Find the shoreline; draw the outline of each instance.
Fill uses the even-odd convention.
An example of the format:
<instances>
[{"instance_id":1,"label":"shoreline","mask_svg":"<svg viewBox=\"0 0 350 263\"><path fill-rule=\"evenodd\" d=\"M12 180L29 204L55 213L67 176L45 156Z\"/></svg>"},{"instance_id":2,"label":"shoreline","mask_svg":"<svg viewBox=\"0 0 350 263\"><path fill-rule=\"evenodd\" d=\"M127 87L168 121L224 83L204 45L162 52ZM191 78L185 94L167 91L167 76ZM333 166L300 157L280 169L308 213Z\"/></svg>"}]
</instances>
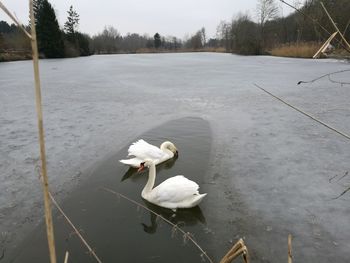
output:
<instances>
[{"instance_id":1,"label":"shoreline","mask_svg":"<svg viewBox=\"0 0 350 263\"><path fill-rule=\"evenodd\" d=\"M210 48L208 49L201 49L197 50L187 49L183 49L174 51L170 50L145 50L143 49L139 51L133 52L128 52L106 53L95 53L85 57L96 55L109 55L142 54L150 54L185 53L224 53L237 55L241 55L237 53L227 52L220 49ZM31 52L19 51L9 52L0 53L0 63L5 62L24 61L32 59ZM314 59L311 57L306 57L302 55L298 56L290 55L274 55L270 53L258 55L242 55L244 56L267 56L276 57L295 58ZM336 53L335 54L331 54L327 56L322 56L317 59L327 59L350 60L350 56L343 55ZM84 57L82 56L75 57L64 57L61 59L75 58ZM44 57L40 57L40 59L45 59Z\"/></svg>"}]
</instances>

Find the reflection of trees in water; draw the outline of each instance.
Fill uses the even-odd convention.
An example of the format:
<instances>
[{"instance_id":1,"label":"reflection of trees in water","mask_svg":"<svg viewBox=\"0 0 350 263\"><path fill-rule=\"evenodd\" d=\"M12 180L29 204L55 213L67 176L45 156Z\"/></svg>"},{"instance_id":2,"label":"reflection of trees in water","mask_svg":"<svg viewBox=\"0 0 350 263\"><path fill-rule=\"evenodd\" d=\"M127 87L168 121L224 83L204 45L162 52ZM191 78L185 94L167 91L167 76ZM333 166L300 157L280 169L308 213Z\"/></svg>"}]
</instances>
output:
<instances>
[{"instance_id":1,"label":"reflection of trees in water","mask_svg":"<svg viewBox=\"0 0 350 263\"><path fill-rule=\"evenodd\" d=\"M179 227L184 226L191 226L195 225L199 222L205 225L206 221L205 218L199 206L193 208L187 209L177 209L176 213L169 209L160 207L148 202L144 200L145 203L148 208L171 222ZM150 212L150 225L144 224L146 223L141 223L143 227L145 232L151 234L155 233L157 229L159 218L156 214Z\"/></svg>"},{"instance_id":2,"label":"reflection of trees in water","mask_svg":"<svg viewBox=\"0 0 350 263\"><path fill-rule=\"evenodd\" d=\"M164 169L166 170L172 168L178 158L178 156L174 156L174 157L156 166L157 172L158 172ZM143 172L137 173L138 168L133 168L131 166L123 176L121 180L122 181L126 180L130 178L135 174L140 175L148 174L148 170L146 170Z\"/></svg>"}]
</instances>

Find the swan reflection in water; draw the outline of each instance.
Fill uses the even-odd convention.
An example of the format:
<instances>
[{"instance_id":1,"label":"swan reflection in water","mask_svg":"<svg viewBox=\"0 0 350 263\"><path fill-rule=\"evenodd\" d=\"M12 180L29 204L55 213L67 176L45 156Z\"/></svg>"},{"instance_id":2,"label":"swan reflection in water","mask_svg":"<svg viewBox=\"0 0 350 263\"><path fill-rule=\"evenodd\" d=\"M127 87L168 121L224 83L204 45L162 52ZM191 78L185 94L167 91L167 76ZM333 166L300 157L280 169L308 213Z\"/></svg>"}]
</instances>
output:
<instances>
[{"instance_id":1,"label":"swan reflection in water","mask_svg":"<svg viewBox=\"0 0 350 263\"><path fill-rule=\"evenodd\" d=\"M158 172L164 169L165 170L172 168L176 161L179 157L178 156L174 156L174 157L156 166ZM143 173L148 173L148 169L144 172L138 173L137 170L139 169L130 167L123 176L121 180L122 181L132 177L134 174L141 175L134 178L135 179L136 179L143 176L145 174Z\"/></svg>"},{"instance_id":2,"label":"swan reflection in water","mask_svg":"<svg viewBox=\"0 0 350 263\"><path fill-rule=\"evenodd\" d=\"M182 226L193 226L199 223L205 225L206 221L204 216L199 206L194 207L189 209L177 209L175 214L171 209L163 208L148 202L149 201L143 200L148 208L171 222L175 225ZM156 232L159 220L163 220L154 213L150 212L150 224L141 223L145 232L151 234Z\"/></svg>"}]
</instances>

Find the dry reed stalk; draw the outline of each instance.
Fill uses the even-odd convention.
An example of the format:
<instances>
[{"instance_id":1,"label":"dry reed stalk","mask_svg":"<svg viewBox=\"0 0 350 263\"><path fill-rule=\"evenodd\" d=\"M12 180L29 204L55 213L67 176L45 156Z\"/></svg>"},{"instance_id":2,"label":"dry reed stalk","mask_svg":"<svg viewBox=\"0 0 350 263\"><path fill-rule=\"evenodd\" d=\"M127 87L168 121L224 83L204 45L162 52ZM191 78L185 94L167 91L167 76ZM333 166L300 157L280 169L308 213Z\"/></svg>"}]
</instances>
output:
<instances>
[{"instance_id":1,"label":"dry reed stalk","mask_svg":"<svg viewBox=\"0 0 350 263\"><path fill-rule=\"evenodd\" d=\"M69 255L68 251L66 251L65 256L64 263L68 263L68 259Z\"/></svg>"},{"instance_id":2,"label":"dry reed stalk","mask_svg":"<svg viewBox=\"0 0 350 263\"><path fill-rule=\"evenodd\" d=\"M339 198L345 194L349 191L350 191L350 186L346 189L340 194L336 197L332 198L332 200L335 200Z\"/></svg>"},{"instance_id":3,"label":"dry reed stalk","mask_svg":"<svg viewBox=\"0 0 350 263\"><path fill-rule=\"evenodd\" d=\"M1 0L0 3L0 7L13 21L17 26L21 28L21 29L26 35L29 39L32 39L32 36L27 32L23 26L14 15L12 15L10 11L6 8L4 4L1 3Z\"/></svg>"},{"instance_id":4,"label":"dry reed stalk","mask_svg":"<svg viewBox=\"0 0 350 263\"><path fill-rule=\"evenodd\" d=\"M333 131L346 138L350 140L350 135L345 134L345 133L340 131L325 123L321 121L309 114L296 107L285 101L277 96L266 90L258 85L254 83L255 86L266 93L273 97L281 102L297 111L306 116L317 122L322 125Z\"/></svg>"},{"instance_id":5,"label":"dry reed stalk","mask_svg":"<svg viewBox=\"0 0 350 263\"><path fill-rule=\"evenodd\" d=\"M239 239L232 247L222 259L221 259L220 263L230 263L239 256L242 255L245 263L249 263L249 259L248 250L244 243L243 239Z\"/></svg>"},{"instance_id":6,"label":"dry reed stalk","mask_svg":"<svg viewBox=\"0 0 350 263\"><path fill-rule=\"evenodd\" d=\"M288 236L288 263L292 263L292 236L290 233Z\"/></svg>"},{"instance_id":7,"label":"dry reed stalk","mask_svg":"<svg viewBox=\"0 0 350 263\"><path fill-rule=\"evenodd\" d=\"M35 84L36 106L38 123L39 137L40 150L41 162L41 169L42 181L44 196L45 215L46 227L48 241L50 261L52 263L56 263L56 256L53 227L49 193L47 172L46 165L46 157L45 150L44 131L43 127L42 106L41 97L40 78L39 74L38 51L36 35L34 14L33 7L33 0L29 0L29 4L31 27L31 34L28 33L22 25L8 10L0 1L0 7L22 30L31 41L33 61L34 74Z\"/></svg>"},{"instance_id":8,"label":"dry reed stalk","mask_svg":"<svg viewBox=\"0 0 350 263\"><path fill-rule=\"evenodd\" d=\"M33 57L33 66L34 70L35 86L36 106L38 123L39 137L40 148L41 164L41 174L44 197L45 217L48 242L50 258L50 263L56 263L56 254L54 236L54 231L53 227L51 206L50 202L48 180L46 162L45 144L43 122L42 103L40 82L39 67L38 48L37 44L35 22L33 6L33 0L30 0L29 3L30 10L31 30L31 41Z\"/></svg>"},{"instance_id":9,"label":"dry reed stalk","mask_svg":"<svg viewBox=\"0 0 350 263\"><path fill-rule=\"evenodd\" d=\"M80 233L79 231L68 217L64 212L60 206L58 204L50 192L49 191L49 195L53 203L62 215L66 220L71 227L72 227L74 231L78 236L82 242L87 248L90 254L95 258L97 262L102 263L102 262L91 247L89 245L87 242Z\"/></svg>"},{"instance_id":10,"label":"dry reed stalk","mask_svg":"<svg viewBox=\"0 0 350 263\"><path fill-rule=\"evenodd\" d=\"M121 197L138 206L154 214L173 227L173 229L177 229L178 230L183 234L184 240L189 240L198 248L201 253L201 257L205 257L210 263L214 263L213 261L201 247L193 238L190 232L185 232L179 227L159 214L138 202L122 194L105 187L99 187L102 189L115 195L119 197Z\"/></svg>"},{"instance_id":11,"label":"dry reed stalk","mask_svg":"<svg viewBox=\"0 0 350 263\"><path fill-rule=\"evenodd\" d=\"M345 43L350 50L350 45L347 41L343 35L340 31L336 24L325 7L323 3L324 2L320 2L320 3L324 10L331 22L334 27L337 31L341 37L342 39Z\"/></svg>"},{"instance_id":12,"label":"dry reed stalk","mask_svg":"<svg viewBox=\"0 0 350 263\"><path fill-rule=\"evenodd\" d=\"M302 80L297 83L297 85L299 85L303 83L312 83L321 79L325 77L328 77L331 82L336 83L343 85L350 85L350 83L348 82L336 81L330 78L331 75L339 74L340 73L349 72L350 70L350 69L345 69L347 70L341 70L325 74L318 77L314 79L308 81L304 81Z\"/></svg>"}]
</instances>

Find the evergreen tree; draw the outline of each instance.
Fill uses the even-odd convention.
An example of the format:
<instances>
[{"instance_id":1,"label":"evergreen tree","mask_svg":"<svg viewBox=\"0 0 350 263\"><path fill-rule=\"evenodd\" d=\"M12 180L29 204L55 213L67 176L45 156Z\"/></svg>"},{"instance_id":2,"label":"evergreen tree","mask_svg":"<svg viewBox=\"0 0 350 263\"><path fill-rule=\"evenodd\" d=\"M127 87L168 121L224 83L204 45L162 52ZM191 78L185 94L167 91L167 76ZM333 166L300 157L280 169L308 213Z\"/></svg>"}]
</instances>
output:
<instances>
[{"instance_id":1,"label":"evergreen tree","mask_svg":"<svg viewBox=\"0 0 350 263\"><path fill-rule=\"evenodd\" d=\"M70 8L68 12L67 10L68 15L67 20L64 25L65 32L69 35L74 35L79 24L79 17L78 13L74 10L73 11L73 6L70 6Z\"/></svg>"},{"instance_id":2,"label":"evergreen tree","mask_svg":"<svg viewBox=\"0 0 350 263\"><path fill-rule=\"evenodd\" d=\"M38 19L37 19L39 11L42 8L43 0L33 0L33 5L34 17L35 23L37 26ZM30 23L30 18L29 20L29 25Z\"/></svg>"},{"instance_id":3,"label":"evergreen tree","mask_svg":"<svg viewBox=\"0 0 350 263\"><path fill-rule=\"evenodd\" d=\"M66 12L68 13L67 20L64 25L65 35L66 40L65 43L67 47L66 50L66 55L69 56L86 56L91 54L90 51L90 38L88 35L78 32L77 30L79 23L79 15L73 8L73 6L70 6L69 10Z\"/></svg>"},{"instance_id":4,"label":"evergreen tree","mask_svg":"<svg viewBox=\"0 0 350 263\"><path fill-rule=\"evenodd\" d=\"M64 47L62 35L59 26L54 10L50 3L46 0L36 0L36 8L35 12L37 37L39 45L39 52L43 53L47 58L59 58L64 56Z\"/></svg>"},{"instance_id":5,"label":"evergreen tree","mask_svg":"<svg viewBox=\"0 0 350 263\"><path fill-rule=\"evenodd\" d=\"M90 47L90 43L91 39L88 35L77 32L76 34L76 38L78 43L80 56L86 56L91 55Z\"/></svg>"},{"instance_id":6,"label":"evergreen tree","mask_svg":"<svg viewBox=\"0 0 350 263\"><path fill-rule=\"evenodd\" d=\"M158 48L161 46L162 40L161 42L161 37L159 33L156 33L154 36L154 44L155 48L159 49Z\"/></svg>"},{"instance_id":7,"label":"evergreen tree","mask_svg":"<svg viewBox=\"0 0 350 263\"><path fill-rule=\"evenodd\" d=\"M5 21L0 21L0 33L9 33L11 32L11 28L9 24Z\"/></svg>"}]
</instances>

